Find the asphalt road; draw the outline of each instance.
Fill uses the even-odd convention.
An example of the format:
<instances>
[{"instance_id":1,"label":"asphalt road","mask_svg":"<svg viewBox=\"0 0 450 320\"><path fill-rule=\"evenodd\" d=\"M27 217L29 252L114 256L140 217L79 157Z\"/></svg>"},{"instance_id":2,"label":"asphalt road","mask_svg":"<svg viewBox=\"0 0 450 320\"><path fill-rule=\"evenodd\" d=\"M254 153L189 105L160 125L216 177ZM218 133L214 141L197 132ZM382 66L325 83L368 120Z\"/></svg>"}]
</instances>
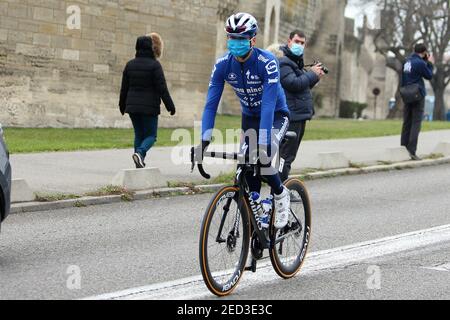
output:
<instances>
[{"instance_id":1,"label":"asphalt road","mask_svg":"<svg viewBox=\"0 0 450 320\"><path fill-rule=\"evenodd\" d=\"M160 199L9 216L3 226L0 238L0 299L66 299L81 298L198 275L198 237L201 218L211 195L201 195ZM313 229L311 253L364 241L450 224L450 164L435 167L329 179L308 182L313 205ZM343 299L413 299L417 298L450 299L450 273L445 267L450 261L450 242L444 242L415 250L384 256L318 273L313 273L288 281L272 281L269 285L256 283L235 292L232 299ZM381 273L381 289L367 288L368 268L373 265L378 266ZM79 270L81 277L80 290L71 280Z\"/></svg>"}]
</instances>

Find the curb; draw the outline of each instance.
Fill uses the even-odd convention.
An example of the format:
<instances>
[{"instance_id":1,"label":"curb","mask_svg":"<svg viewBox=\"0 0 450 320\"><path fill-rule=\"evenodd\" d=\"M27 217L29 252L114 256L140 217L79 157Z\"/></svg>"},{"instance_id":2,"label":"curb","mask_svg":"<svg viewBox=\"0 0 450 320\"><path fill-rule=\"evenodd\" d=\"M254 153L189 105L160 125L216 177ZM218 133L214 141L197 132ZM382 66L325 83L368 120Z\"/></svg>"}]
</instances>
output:
<instances>
[{"instance_id":1,"label":"curb","mask_svg":"<svg viewBox=\"0 0 450 320\"><path fill-rule=\"evenodd\" d=\"M333 170L321 171L316 172L302 175L294 175L290 177L300 178L306 180L312 180L328 178L343 176L368 174L373 173L391 171L408 169L412 169L424 167L436 166L450 163L450 156L437 159L429 159L418 161L408 161L385 165L378 165L366 167L358 168L346 168Z\"/></svg>"},{"instance_id":2,"label":"curb","mask_svg":"<svg viewBox=\"0 0 450 320\"><path fill-rule=\"evenodd\" d=\"M63 209L77 207L82 207L115 203L129 201L144 200L172 196L189 195L201 193L209 193L216 192L226 184L217 184L213 185L198 185L193 188L186 187L166 188L162 188L135 192L132 200L123 199L123 195L113 195L94 197L83 197L75 199L66 200L51 202L38 202L16 203L11 205L10 213L13 214L25 213ZM372 173L436 166L450 163L450 156L438 159L429 159L415 162L410 161L386 165L380 165L358 168L347 168L322 171L300 175L292 175L293 178L300 178L304 180L314 180L344 176L368 174Z\"/></svg>"}]
</instances>

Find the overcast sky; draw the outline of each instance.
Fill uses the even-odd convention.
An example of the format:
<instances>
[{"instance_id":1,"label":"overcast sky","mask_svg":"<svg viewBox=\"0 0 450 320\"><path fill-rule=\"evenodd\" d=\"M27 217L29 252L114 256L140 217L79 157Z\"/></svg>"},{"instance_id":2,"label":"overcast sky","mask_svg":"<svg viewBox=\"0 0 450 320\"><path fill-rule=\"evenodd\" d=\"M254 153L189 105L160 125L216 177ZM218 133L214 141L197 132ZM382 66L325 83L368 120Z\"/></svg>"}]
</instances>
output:
<instances>
[{"instance_id":1,"label":"overcast sky","mask_svg":"<svg viewBox=\"0 0 450 320\"><path fill-rule=\"evenodd\" d=\"M347 17L354 18L356 27L361 27L363 23L363 19L364 15L368 16L369 25L373 27L377 26L377 17L378 11L377 4L378 0L349 0L346 10L345 15Z\"/></svg>"}]
</instances>

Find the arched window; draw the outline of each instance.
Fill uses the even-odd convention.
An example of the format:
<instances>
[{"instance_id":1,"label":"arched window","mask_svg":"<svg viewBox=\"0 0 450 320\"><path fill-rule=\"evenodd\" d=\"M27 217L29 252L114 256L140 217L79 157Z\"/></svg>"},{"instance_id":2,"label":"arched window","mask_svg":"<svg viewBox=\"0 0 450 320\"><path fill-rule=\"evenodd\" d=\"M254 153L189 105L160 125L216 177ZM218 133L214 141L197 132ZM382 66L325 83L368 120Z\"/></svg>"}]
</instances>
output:
<instances>
[{"instance_id":1,"label":"arched window","mask_svg":"<svg viewBox=\"0 0 450 320\"><path fill-rule=\"evenodd\" d=\"M267 0L266 5L266 11L264 25L264 46L267 47L272 44L278 42L279 26L280 22L281 0Z\"/></svg>"},{"instance_id":2,"label":"arched window","mask_svg":"<svg viewBox=\"0 0 450 320\"><path fill-rule=\"evenodd\" d=\"M276 38L276 17L275 8L273 8L270 17L270 25L269 40L271 44L276 42L274 41L278 40Z\"/></svg>"}]
</instances>

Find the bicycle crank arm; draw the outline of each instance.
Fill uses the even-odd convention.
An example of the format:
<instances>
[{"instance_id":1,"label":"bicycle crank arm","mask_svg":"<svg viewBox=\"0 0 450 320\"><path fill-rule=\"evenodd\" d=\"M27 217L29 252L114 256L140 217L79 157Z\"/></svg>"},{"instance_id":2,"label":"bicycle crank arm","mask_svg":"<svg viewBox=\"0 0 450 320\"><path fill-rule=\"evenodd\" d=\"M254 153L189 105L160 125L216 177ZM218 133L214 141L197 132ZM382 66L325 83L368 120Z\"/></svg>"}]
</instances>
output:
<instances>
[{"instance_id":1,"label":"bicycle crank arm","mask_svg":"<svg viewBox=\"0 0 450 320\"><path fill-rule=\"evenodd\" d=\"M257 261L256 259L252 259L251 264L251 266L246 267L245 266L244 271L250 271L254 273L256 273L257 267Z\"/></svg>"},{"instance_id":2,"label":"bicycle crank arm","mask_svg":"<svg viewBox=\"0 0 450 320\"><path fill-rule=\"evenodd\" d=\"M275 240L274 245L276 245L283 241L288 237L298 232L298 228L297 230L291 230L291 231L287 233L282 236L281 236Z\"/></svg>"}]
</instances>

